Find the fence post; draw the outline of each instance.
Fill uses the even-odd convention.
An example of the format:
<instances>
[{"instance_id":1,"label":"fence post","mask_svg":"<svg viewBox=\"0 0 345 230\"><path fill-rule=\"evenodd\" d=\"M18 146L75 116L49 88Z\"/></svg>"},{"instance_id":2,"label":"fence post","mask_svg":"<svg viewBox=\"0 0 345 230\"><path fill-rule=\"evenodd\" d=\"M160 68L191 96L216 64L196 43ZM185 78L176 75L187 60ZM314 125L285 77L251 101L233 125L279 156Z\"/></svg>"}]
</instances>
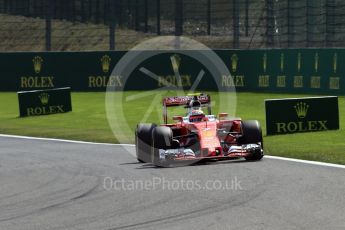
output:
<instances>
[{"instance_id":1,"label":"fence post","mask_svg":"<svg viewBox=\"0 0 345 230\"><path fill-rule=\"evenodd\" d=\"M117 5L115 5L115 9L117 13L116 12L117 18L117 23L121 28L123 24L123 4L122 0L119 0L115 2L117 2Z\"/></svg>"},{"instance_id":2,"label":"fence post","mask_svg":"<svg viewBox=\"0 0 345 230\"><path fill-rule=\"evenodd\" d=\"M207 0L207 34L210 35L211 35L211 0Z\"/></svg>"},{"instance_id":3,"label":"fence post","mask_svg":"<svg viewBox=\"0 0 345 230\"><path fill-rule=\"evenodd\" d=\"M81 22L84 23L86 22L86 18L85 5L85 0L81 0L81 6L80 4L81 14Z\"/></svg>"},{"instance_id":4,"label":"fence post","mask_svg":"<svg viewBox=\"0 0 345 230\"><path fill-rule=\"evenodd\" d=\"M157 7L156 11L157 9L157 34L158 36L161 35L161 14L160 10L161 10L160 0L156 0L156 5L157 3L156 9Z\"/></svg>"},{"instance_id":5,"label":"fence post","mask_svg":"<svg viewBox=\"0 0 345 230\"><path fill-rule=\"evenodd\" d=\"M96 0L96 5L95 9L96 7L95 14L95 23L98 24L100 23L100 9L101 11L100 6L100 0Z\"/></svg>"},{"instance_id":6,"label":"fence post","mask_svg":"<svg viewBox=\"0 0 345 230\"><path fill-rule=\"evenodd\" d=\"M13 1L9 1L8 4L8 10L9 14L13 14Z\"/></svg>"},{"instance_id":7,"label":"fence post","mask_svg":"<svg viewBox=\"0 0 345 230\"><path fill-rule=\"evenodd\" d=\"M37 17L37 5L36 0L33 0L32 5L32 11L31 16L33 17Z\"/></svg>"},{"instance_id":8,"label":"fence post","mask_svg":"<svg viewBox=\"0 0 345 230\"><path fill-rule=\"evenodd\" d=\"M238 0L233 0L233 48L238 48L239 46L239 13L239 5Z\"/></svg>"},{"instance_id":9,"label":"fence post","mask_svg":"<svg viewBox=\"0 0 345 230\"><path fill-rule=\"evenodd\" d=\"M18 12L17 1L16 0L12 0L12 14L16 15Z\"/></svg>"},{"instance_id":10,"label":"fence post","mask_svg":"<svg viewBox=\"0 0 345 230\"><path fill-rule=\"evenodd\" d=\"M175 36L181 36L183 33L183 0L175 0Z\"/></svg>"},{"instance_id":11,"label":"fence post","mask_svg":"<svg viewBox=\"0 0 345 230\"><path fill-rule=\"evenodd\" d=\"M73 22L75 22L76 11L75 6L76 8L75 1L77 0L70 0L69 9L70 13L71 11L69 19L70 20Z\"/></svg>"},{"instance_id":12,"label":"fence post","mask_svg":"<svg viewBox=\"0 0 345 230\"><path fill-rule=\"evenodd\" d=\"M336 5L335 0L327 0L326 3L326 42L326 46L330 47L331 46L332 46L334 41L335 27L335 9Z\"/></svg>"},{"instance_id":13,"label":"fence post","mask_svg":"<svg viewBox=\"0 0 345 230\"><path fill-rule=\"evenodd\" d=\"M110 20L109 25L109 34L110 50L115 50L115 38L116 20L116 12L115 5L116 7L115 1L110 0L112 1L109 2L110 13L110 17L109 15Z\"/></svg>"},{"instance_id":14,"label":"fence post","mask_svg":"<svg viewBox=\"0 0 345 230\"><path fill-rule=\"evenodd\" d=\"M29 0L27 0L25 6L24 5L25 9L25 16L26 16L30 17L31 15L30 16L30 11L31 1Z\"/></svg>"},{"instance_id":15,"label":"fence post","mask_svg":"<svg viewBox=\"0 0 345 230\"><path fill-rule=\"evenodd\" d=\"M45 40L46 44L45 45L46 51L51 51L51 22L52 14L53 4L53 0L47 0L45 1L46 3L45 9L46 13L45 17L46 19L46 27Z\"/></svg>"},{"instance_id":16,"label":"fence post","mask_svg":"<svg viewBox=\"0 0 345 230\"><path fill-rule=\"evenodd\" d=\"M127 8L126 13L127 27L129 30L132 26L133 18L132 9L132 5L131 7L132 3L131 5L132 1L131 0L127 0Z\"/></svg>"},{"instance_id":17,"label":"fence post","mask_svg":"<svg viewBox=\"0 0 345 230\"><path fill-rule=\"evenodd\" d=\"M147 33L148 31L148 0L144 0L144 32Z\"/></svg>"},{"instance_id":18,"label":"fence post","mask_svg":"<svg viewBox=\"0 0 345 230\"><path fill-rule=\"evenodd\" d=\"M88 10L87 21L93 22L92 21L92 14L93 10L92 12L93 6L93 4L91 0L89 0L88 3Z\"/></svg>"},{"instance_id":19,"label":"fence post","mask_svg":"<svg viewBox=\"0 0 345 230\"><path fill-rule=\"evenodd\" d=\"M71 11L71 18L72 22L75 22L76 20L76 0L72 0L71 3L71 7L70 5L71 9L70 9Z\"/></svg>"},{"instance_id":20,"label":"fence post","mask_svg":"<svg viewBox=\"0 0 345 230\"><path fill-rule=\"evenodd\" d=\"M64 21L65 20L69 20L71 15L70 16L71 12L69 6L70 8L70 1L68 0L64 0L62 1L62 5L63 13L62 11Z\"/></svg>"},{"instance_id":21,"label":"fence post","mask_svg":"<svg viewBox=\"0 0 345 230\"><path fill-rule=\"evenodd\" d=\"M246 0L245 3L245 36L248 37L249 35L249 0Z\"/></svg>"},{"instance_id":22,"label":"fence post","mask_svg":"<svg viewBox=\"0 0 345 230\"><path fill-rule=\"evenodd\" d=\"M274 1L272 0L266 0L266 8L267 12L266 21L266 35L267 37L266 42L266 46L270 47L274 46Z\"/></svg>"},{"instance_id":23,"label":"fence post","mask_svg":"<svg viewBox=\"0 0 345 230\"><path fill-rule=\"evenodd\" d=\"M8 9L9 3L8 1L10 0L4 0L4 6L3 13L7 14L8 13Z\"/></svg>"},{"instance_id":24,"label":"fence post","mask_svg":"<svg viewBox=\"0 0 345 230\"><path fill-rule=\"evenodd\" d=\"M56 9L57 7L56 12L57 12L56 14L56 18L62 20L63 18L63 11L65 10L64 5L64 4L63 0L58 0L60 1L56 1ZM37 7L36 5L35 9Z\"/></svg>"},{"instance_id":25,"label":"fence post","mask_svg":"<svg viewBox=\"0 0 345 230\"><path fill-rule=\"evenodd\" d=\"M287 1L287 47L289 48L291 46L291 42L293 39L293 34L290 32L292 32L291 25L292 27L291 22L291 5L290 1Z\"/></svg>"},{"instance_id":26,"label":"fence post","mask_svg":"<svg viewBox=\"0 0 345 230\"><path fill-rule=\"evenodd\" d=\"M135 0L135 30L138 31L139 31L139 1L137 0Z\"/></svg>"},{"instance_id":27,"label":"fence post","mask_svg":"<svg viewBox=\"0 0 345 230\"><path fill-rule=\"evenodd\" d=\"M111 17L109 14L111 13L111 0L103 0L103 24L106 25L111 25L107 23L110 23Z\"/></svg>"},{"instance_id":28,"label":"fence post","mask_svg":"<svg viewBox=\"0 0 345 230\"><path fill-rule=\"evenodd\" d=\"M309 47L310 47L310 31L311 25L310 25L312 21L311 19L310 6L311 8L310 4L310 0L307 0L306 3L306 18L307 16L306 21L306 46Z\"/></svg>"}]
</instances>

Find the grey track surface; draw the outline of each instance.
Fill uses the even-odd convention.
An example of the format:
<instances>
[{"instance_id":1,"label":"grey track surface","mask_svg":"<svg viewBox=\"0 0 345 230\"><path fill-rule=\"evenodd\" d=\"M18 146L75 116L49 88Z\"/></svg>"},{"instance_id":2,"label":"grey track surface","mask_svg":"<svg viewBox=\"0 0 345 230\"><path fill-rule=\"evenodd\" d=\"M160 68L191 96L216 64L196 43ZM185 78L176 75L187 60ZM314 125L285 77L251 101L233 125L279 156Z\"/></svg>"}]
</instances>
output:
<instances>
[{"instance_id":1,"label":"grey track surface","mask_svg":"<svg viewBox=\"0 0 345 230\"><path fill-rule=\"evenodd\" d=\"M100 229L104 230L121 229L244 229L252 230L259 229L299 229L345 229L345 170L299 163L267 159L257 162L226 162L176 168L155 168L148 164L136 163L136 159L118 146L105 146L10 138L0 138L0 230L19 229ZM166 184L181 179L194 181L204 185L208 181L218 179L224 183L237 180L238 189L207 190L194 188L190 191L175 186L171 191L162 185L148 190L139 189L128 191L122 189L114 190L104 186L105 177L121 180L151 181L155 178L164 179Z\"/></svg>"}]
</instances>

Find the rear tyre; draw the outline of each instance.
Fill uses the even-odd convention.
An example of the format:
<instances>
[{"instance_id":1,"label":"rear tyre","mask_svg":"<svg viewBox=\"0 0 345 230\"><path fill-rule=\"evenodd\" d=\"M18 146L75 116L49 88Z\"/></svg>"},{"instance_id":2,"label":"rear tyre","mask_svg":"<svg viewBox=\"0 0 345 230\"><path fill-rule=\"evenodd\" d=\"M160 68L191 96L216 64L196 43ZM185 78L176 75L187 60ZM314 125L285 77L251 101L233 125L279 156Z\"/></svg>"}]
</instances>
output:
<instances>
[{"instance_id":1,"label":"rear tyre","mask_svg":"<svg viewBox=\"0 0 345 230\"><path fill-rule=\"evenodd\" d=\"M151 155L152 135L152 130L157 126L154 124L140 124L137 126L135 138L136 148L136 152L137 158L140 163L150 163L151 161Z\"/></svg>"},{"instance_id":2,"label":"rear tyre","mask_svg":"<svg viewBox=\"0 0 345 230\"><path fill-rule=\"evenodd\" d=\"M263 152L263 142L262 131L260 125L260 123L256 120L249 120L247 121L242 121L242 132L243 136L239 139L239 144L259 144L261 145L261 149L257 149L257 150L253 152L251 156L245 157L246 160L251 161L257 161L262 159L264 155Z\"/></svg>"},{"instance_id":3,"label":"rear tyre","mask_svg":"<svg viewBox=\"0 0 345 230\"><path fill-rule=\"evenodd\" d=\"M163 149L164 150L173 148L173 134L171 128L163 126L158 126L153 129L152 134L152 144L151 151L152 163L158 166L164 167L164 166L160 160L160 156L159 149Z\"/></svg>"}]
</instances>

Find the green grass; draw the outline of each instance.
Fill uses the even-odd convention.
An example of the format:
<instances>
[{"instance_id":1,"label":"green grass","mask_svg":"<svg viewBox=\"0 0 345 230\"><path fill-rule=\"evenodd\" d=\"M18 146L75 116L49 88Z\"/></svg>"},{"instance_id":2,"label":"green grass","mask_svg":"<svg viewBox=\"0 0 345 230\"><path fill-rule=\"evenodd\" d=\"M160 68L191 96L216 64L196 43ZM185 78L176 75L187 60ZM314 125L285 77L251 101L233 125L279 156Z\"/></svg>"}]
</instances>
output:
<instances>
[{"instance_id":1,"label":"green grass","mask_svg":"<svg viewBox=\"0 0 345 230\"><path fill-rule=\"evenodd\" d=\"M22 118L18 118L19 112L17 97L16 93L0 93L0 133L26 135L44 137L63 138L67 139L93 141L108 142L115 142L114 138L106 120L104 101L104 93L76 93L72 94L72 100L73 112L68 113L45 116Z\"/></svg>"},{"instance_id":2,"label":"green grass","mask_svg":"<svg viewBox=\"0 0 345 230\"><path fill-rule=\"evenodd\" d=\"M0 93L0 133L7 134L11 134L68 139L114 143L118 142L114 136L108 123L105 110L105 93L72 93L73 112L69 113L45 116L24 118L18 118L18 108L17 95L14 93ZM295 134L264 137L266 154L287 157L343 164L345 164L345 143L344 139L345 133L345 120L344 116L340 116L340 121L341 129L337 131L331 131L311 133ZM260 121L262 125L264 133L266 132L265 124L264 99L273 98L300 97L304 95L272 94L248 93L237 93L237 116L247 119L256 119ZM134 139L134 128L138 122L142 119L153 99L155 95L153 95L124 103L124 109L126 116L126 121L131 129L120 131L121 135L129 138L131 143ZM148 118L147 122L156 122L160 120L161 114L161 107L159 106L159 110L154 109ZM339 101L340 115L345 114L345 98L340 96ZM219 98L217 94L211 94L216 102ZM115 93L116 101L120 101L120 94ZM126 91L125 96L129 96L136 93ZM216 103L214 113L220 112Z\"/></svg>"}]
</instances>

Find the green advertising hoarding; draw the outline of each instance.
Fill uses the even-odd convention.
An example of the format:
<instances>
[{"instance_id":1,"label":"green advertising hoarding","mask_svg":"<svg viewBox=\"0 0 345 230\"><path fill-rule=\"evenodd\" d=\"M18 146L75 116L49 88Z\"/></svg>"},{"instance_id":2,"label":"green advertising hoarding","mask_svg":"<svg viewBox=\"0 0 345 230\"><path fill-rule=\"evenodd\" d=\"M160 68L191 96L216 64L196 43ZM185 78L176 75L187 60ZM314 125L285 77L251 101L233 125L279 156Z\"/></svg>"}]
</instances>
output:
<instances>
[{"instance_id":1,"label":"green advertising hoarding","mask_svg":"<svg viewBox=\"0 0 345 230\"><path fill-rule=\"evenodd\" d=\"M21 91L58 88L67 86L71 87L73 91L104 91L108 83L110 74L116 63L122 56L126 52L51 52L29 53L0 53L0 65L2 69L2 73L0 77L0 91ZM119 84L117 81L113 84Z\"/></svg>"},{"instance_id":2,"label":"green advertising hoarding","mask_svg":"<svg viewBox=\"0 0 345 230\"><path fill-rule=\"evenodd\" d=\"M20 117L34 116L43 115L47 115L60 113L64 113L72 111L71 94L71 89L67 87L68 88L61 88L44 90L24 91L18 92L19 108Z\"/></svg>"},{"instance_id":3,"label":"green advertising hoarding","mask_svg":"<svg viewBox=\"0 0 345 230\"><path fill-rule=\"evenodd\" d=\"M122 51L106 52L53 52L31 53L0 53L0 64L2 71L0 78L0 91L14 91L25 90L48 89L67 86L71 87L73 91L105 91L108 85L122 88L125 84L124 89L133 90L147 90L177 85L187 89L191 87L197 78L200 69L206 71L197 89L201 90L224 90L236 86L237 91L303 93L318 94L345 95L345 83L343 79L345 68L341 63L345 60L345 49L263 49L261 50L215 50L216 54L220 57L228 68L232 76L212 76L207 66L202 65L200 61L189 56L188 52L192 53L198 51L188 51L186 55L168 53L152 56L133 67L128 82L124 82L123 76L110 76L113 69L126 52ZM173 55L178 56L179 63L174 67L169 59ZM159 77L154 79L143 72L142 69L148 69ZM177 80L175 71L178 68L182 83ZM214 84L212 79L216 79L220 84ZM130 61L127 65L133 65Z\"/></svg>"},{"instance_id":4,"label":"green advertising hoarding","mask_svg":"<svg viewBox=\"0 0 345 230\"><path fill-rule=\"evenodd\" d=\"M283 99L277 99L265 100L266 120L267 135L284 134L302 132L309 132L333 130L339 129L339 118L338 97L334 96L329 96L327 97L318 97Z\"/></svg>"},{"instance_id":5,"label":"green advertising hoarding","mask_svg":"<svg viewBox=\"0 0 345 230\"><path fill-rule=\"evenodd\" d=\"M344 94L344 81L340 80L345 73L344 67L338 64L345 58L345 50L341 49L274 49L270 50L252 50L248 51L242 50L236 51L218 52L229 68L236 82L237 75L245 85L241 87L237 86L238 90L266 92L283 92L306 93L317 93Z\"/></svg>"}]
</instances>

